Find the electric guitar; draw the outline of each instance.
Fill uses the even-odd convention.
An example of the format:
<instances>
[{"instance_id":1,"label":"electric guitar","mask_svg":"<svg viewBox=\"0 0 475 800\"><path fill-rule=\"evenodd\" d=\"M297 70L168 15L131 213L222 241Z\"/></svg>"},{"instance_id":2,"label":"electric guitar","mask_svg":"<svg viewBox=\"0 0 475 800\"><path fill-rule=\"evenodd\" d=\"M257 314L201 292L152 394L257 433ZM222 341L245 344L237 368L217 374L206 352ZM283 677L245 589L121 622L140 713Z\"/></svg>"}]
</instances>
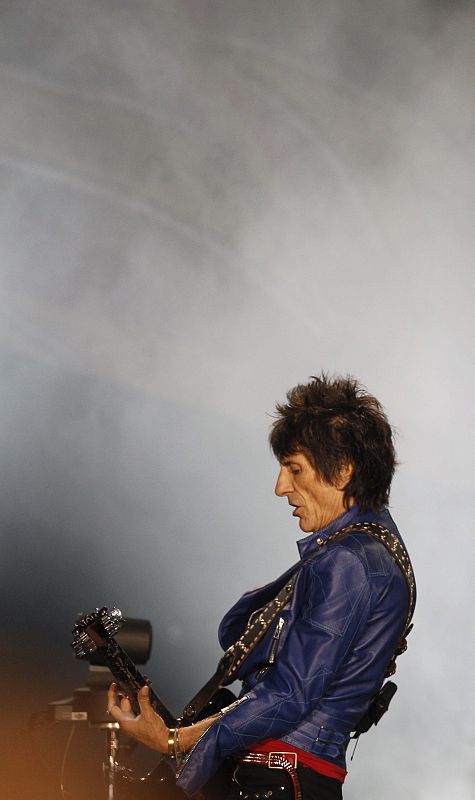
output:
<instances>
[{"instance_id":1,"label":"electric guitar","mask_svg":"<svg viewBox=\"0 0 475 800\"><path fill-rule=\"evenodd\" d=\"M83 658L99 650L105 663L110 670L120 689L130 700L134 713L140 713L136 694L145 685L149 686L149 697L152 707L162 718L168 727L190 724L185 717L181 720L177 720L150 686L150 680L141 674L130 657L114 637L124 623L121 611L116 608L101 607L84 616L76 622L72 632L73 636L71 645L79 658ZM120 800L186 800L186 795L176 786L174 773L167 759L162 756L158 766L145 778L133 778L129 770L116 765L121 779ZM227 689L221 687L205 707L197 719L205 718L214 714L235 700L235 696ZM226 775L222 774L205 787L203 797L207 800L219 799L221 790L221 781L226 780Z\"/></svg>"}]
</instances>

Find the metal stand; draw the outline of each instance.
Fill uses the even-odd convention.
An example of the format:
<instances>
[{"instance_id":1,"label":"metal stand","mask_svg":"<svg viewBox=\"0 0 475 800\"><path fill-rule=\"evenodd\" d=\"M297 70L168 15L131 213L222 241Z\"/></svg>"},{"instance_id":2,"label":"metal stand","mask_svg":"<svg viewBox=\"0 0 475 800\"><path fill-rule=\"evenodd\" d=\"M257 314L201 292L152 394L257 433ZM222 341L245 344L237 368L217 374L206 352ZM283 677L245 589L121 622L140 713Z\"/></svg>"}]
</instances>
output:
<instances>
[{"instance_id":1,"label":"metal stand","mask_svg":"<svg viewBox=\"0 0 475 800\"><path fill-rule=\"evenodd\" d=\"M118 723L107 723L99 726L106 730L106 750L105 759L103 763L103 771L105 780L106 800L117 800L118 794L118 775L120 768L118 760L119 744L119 740L118 731L119 727Z\"/></svg>"},{"instance_id":2,"label":"metal stand","mask_svg":"<svg viewBox=\"0 0 475 800\"><path fill-rule=\"evenodd\" d=\"M90 729L99 729L105 732L105 747L102 762L102 786L99 773L97 785L89 793L88 798L96 800L100 796L101 800L120 800L124 800L127 782L131 772L124 762L133 750L135 743L127 737L121 738L119 725L107 713L107 689L112 679L110 671L105 667L98 665L89 666L87 686L75 689L72 697L49 704L49 717L55 721L64 721L87 724Z\"/></svg>"}]
</instances>

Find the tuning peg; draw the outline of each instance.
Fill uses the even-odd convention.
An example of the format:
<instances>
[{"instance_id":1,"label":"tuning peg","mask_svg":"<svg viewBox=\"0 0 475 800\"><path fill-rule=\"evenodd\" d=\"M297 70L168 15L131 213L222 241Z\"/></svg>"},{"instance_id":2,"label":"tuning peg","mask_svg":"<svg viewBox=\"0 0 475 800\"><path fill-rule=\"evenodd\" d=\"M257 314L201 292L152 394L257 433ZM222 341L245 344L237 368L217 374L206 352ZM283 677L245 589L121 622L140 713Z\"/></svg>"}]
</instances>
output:
<instances>
[{"instance_id":1,"label":"tuning peg","mask_svg":"<svg viewBox=\"0 0 475 800\"><path fill-rule=\"evenodd\" d=\"M115 607L108 611L104 618L102 623L108 634L112 635L118 631L124 624L124 621L121 610Z\"/></svg>"},{"instance_id":2,"label":"tuning peg","mask_svg":"<svg viewBox=\"0 0 475 800\"><path fill-rule=\"evenodd\" d=\"M93 640L84 632L74 637L72 644L72 646L76 653L79 657L83 657L93 652L97 649L95 644Z\"/></svg>"}]
</instances>

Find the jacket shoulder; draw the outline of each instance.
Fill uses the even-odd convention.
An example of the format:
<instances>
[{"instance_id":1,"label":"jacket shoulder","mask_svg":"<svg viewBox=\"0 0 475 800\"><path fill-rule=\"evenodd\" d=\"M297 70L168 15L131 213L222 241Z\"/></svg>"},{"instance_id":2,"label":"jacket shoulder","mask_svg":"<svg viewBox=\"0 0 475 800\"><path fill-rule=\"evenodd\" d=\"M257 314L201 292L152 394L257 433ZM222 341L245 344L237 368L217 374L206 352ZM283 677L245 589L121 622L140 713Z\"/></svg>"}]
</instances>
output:
<instances>
[{"instance_id":1,"label":"jacket shoulder","mask_svg":"<svg viewBox=\"0 0 475 800\"><path fill-rule=\"evenodd\" d=\"M386 546L372 535L364 532L359 532L350 534L343 539L339 543L335 543L335 548L340 548L352 553L361 563L368 577L386 576L393 571L396 566L396 562Z\"/></svg>"}]
</instances>

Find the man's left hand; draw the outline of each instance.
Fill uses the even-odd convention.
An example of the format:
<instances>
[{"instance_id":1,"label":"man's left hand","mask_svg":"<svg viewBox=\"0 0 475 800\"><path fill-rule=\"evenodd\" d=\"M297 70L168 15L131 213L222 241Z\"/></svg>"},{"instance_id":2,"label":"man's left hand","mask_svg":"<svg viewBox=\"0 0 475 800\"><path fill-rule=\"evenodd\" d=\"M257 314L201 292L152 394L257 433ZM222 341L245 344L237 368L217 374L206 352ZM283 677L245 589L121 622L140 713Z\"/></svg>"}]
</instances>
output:
<instances>
[{"instance_id":1,"label":"man's left hand","mask_svg":"<svg viewBox=\"0 0 475 800\"><path fill-rule=\"evenodd\" d=\"M164 753L168 751L168 728L163 720L154 710L150 702L148 686L142 687L137 695L140 711L137 716L133 713L131 704L129 699L119 694L117 685L113 682L108 691L108 712L113 719L118 722L121 728L126 734L152 749Z\"/></svg>"}]
</instances>

